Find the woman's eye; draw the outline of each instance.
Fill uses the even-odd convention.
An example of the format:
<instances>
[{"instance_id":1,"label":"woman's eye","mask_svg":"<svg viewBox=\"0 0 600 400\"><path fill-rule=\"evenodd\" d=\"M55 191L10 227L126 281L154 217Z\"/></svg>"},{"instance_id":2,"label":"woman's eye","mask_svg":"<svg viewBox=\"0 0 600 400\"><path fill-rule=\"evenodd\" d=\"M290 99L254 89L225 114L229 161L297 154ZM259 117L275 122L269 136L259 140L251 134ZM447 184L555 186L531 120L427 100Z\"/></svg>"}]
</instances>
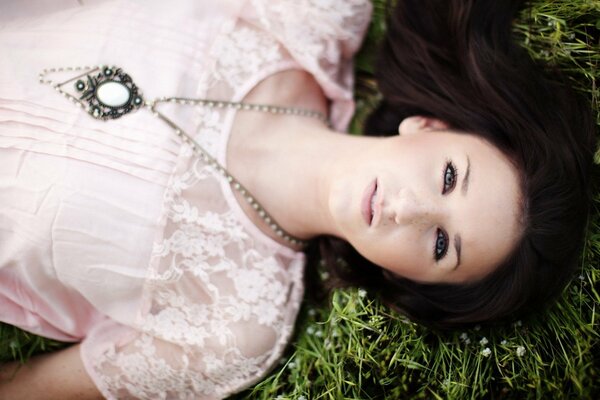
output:
<instances>
[{"instance_id":1,"label":"woman's eye","mask_svg":"<svg viewBox=\"0 0 600 400\"><path fill-rule=\"evenodd\" d=\"M457 179L457 169L451 161L447 161L444 168L443 173L443 185L442 194L445 194L450 191L455 187Z\"/></svg>"},{"instance_id":2,"label":"woman's eye","mask_svg":"<svg viewBox=\"0 0 600 400\"><path fill-rule=\"evenodd\" d=\"M438 261L443 258L446 254L448 250L448 238L445 232L438 228L436 232L436 237L434 251L434 257L436 261Z\"/></svg>"}]
</instances>

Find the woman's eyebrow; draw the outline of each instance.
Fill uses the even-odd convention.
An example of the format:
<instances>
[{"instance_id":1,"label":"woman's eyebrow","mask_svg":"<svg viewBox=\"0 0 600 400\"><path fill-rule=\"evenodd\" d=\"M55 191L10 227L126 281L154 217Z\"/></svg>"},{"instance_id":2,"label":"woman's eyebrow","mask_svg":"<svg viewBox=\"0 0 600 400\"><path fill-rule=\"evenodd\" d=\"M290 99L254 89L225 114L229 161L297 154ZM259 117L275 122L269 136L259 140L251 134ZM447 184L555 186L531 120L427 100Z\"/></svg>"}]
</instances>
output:
<instances>
[{"instance_id":1,"label":"woman's eyebrow","mask_svg":"<svg viewBox=\"0 0 600 400\"><path fill-rule=\"evenodd\" d=\"M461 238L459 234L456 234L454 238L454 245L457 256L457 263L453 269L453 270L457 269L460 264L461 258Z\"/></svg>"},{"instance_id":2,"label":"woman's eyebrow","mask_svg":"<svg viewBox=\"0 0 600 400\"><path fill-rule=\"evenodd\" d=\"M468 156L469 155L466 156L467 160L467 167L466 172L463 179L461 187L461 193L464 195L462 196L466 195L468 188L469 183L470 167L470 160Z\"/></svg>"},{"instance_id":3,"label":"woman's eyebrow","mask_svg":"<svg viewBox=\"0 0 600 400\"><path fill-rule=\"evenodd\" d=\"M464 197L467 193L469 184L470 168L470 160L467 154L467 168L461 186L461 192ZM461 238L459 234L456 234L454 238L454 245L457 256L457 262L453 270L457 269L460 264L461 258Z\"/></svg>"}]
</instances>

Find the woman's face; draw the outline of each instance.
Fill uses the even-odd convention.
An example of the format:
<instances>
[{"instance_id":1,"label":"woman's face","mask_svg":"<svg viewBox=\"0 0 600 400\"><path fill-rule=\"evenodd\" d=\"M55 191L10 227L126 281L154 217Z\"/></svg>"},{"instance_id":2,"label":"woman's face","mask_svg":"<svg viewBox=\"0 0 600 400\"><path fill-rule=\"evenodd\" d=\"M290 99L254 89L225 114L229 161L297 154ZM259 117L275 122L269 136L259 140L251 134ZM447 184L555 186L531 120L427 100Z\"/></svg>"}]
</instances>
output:
<instances>
[{"instance_id":1,"label":"woman's face","mask_svg":"<svg viewBox=\"0 0 600 400\"><path fill-rule=\"evenodd\" d=\"M349 164L335 176L329 198L329 208L339 235L348 241L367 259L397 275L420 282L465 282L475 280L488 274L508 256L520 236L521 195L517 170L500 151L486 141L469 134L451 132L439 121L422 117L412 117L401 122L399 136L382 139L342 162Z\"/></svg>"}]
</instances>

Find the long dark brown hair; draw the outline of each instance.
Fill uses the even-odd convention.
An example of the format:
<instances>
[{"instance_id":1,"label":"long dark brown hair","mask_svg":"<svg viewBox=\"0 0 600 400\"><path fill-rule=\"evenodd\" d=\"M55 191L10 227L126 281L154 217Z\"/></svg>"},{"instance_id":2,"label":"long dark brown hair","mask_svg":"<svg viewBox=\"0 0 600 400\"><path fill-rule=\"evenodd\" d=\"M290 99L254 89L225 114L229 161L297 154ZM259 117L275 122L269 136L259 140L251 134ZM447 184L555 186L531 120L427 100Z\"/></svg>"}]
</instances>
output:
<instances>
[{"instance_id":1,"label":"long dark brown hair","mask_svg":"<svg viewBox=\"0 0 600 400\"><path fill-rule=\"evenodd\" d=\"M479 281L465 284L421 284L405 279L393 278L359 254L347 243L337 238L323 237L317 242L318 251L337 279L345 285L360 285L380 294L383 301L417 321L435 328L450 328L468 324L507 320L544 307L559 294L571 278L582 247L589 206L589 179L595 140L595 129L590 105L571 90L565 78L550 66L537 64L513 40L512 21L524 1L514 0L399 0L388 21L388 31L382 45L376 66L376 78L383 100L366 124L365 133L380 135L397 135L399 122L411 115L433 116L450 124L453 129L477 135L493 144L516 164L521 174L523 197L522 238L510 255L495 271Z\"/></svg>"}]
</instances>

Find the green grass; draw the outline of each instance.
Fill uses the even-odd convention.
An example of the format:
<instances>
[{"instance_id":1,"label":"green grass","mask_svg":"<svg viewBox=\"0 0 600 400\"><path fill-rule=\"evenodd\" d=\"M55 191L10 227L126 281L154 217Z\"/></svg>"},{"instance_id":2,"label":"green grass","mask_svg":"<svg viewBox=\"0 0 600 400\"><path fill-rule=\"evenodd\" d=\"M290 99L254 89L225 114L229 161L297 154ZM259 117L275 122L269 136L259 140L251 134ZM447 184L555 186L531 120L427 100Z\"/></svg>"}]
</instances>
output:
<instances>
[{"instance_id":1,"label":"green grass","mask_svg":"<svg viewBox=\"0 0 600 400\"><path fill-rule=\"evenodd\" d=\"M40 337L24 331L12 326L0 323L0 362L16 360L23 362L35 354L53 351L64 347L66 344Z\"/></svg>"},{"instance_id":2,"label":"green grass","mask_svg":"<svg viewBox=\"0 0 600 400\"><path fill-rule=\"evenodd\" d=\"M361 289L337 290L327 306L316 307L305 303L297 324L295 338L283 360L264 381L232 398L239 399L474 399L484 398L505 399L600 399L600 359L594 357L594 353L600 354L598 324L600 301L598 283L600 277L600 196L597 190L578 276L565 290L559 301L545 313L501 328L478 328L450 333L435 332L419 326L392 312ZM535 1L531 9L522 13L515 27L515 35L532 56L556 65L571 76L574 87L589 96L600 122L600 91L598 87L600 56L600 1L582 0ZM384 33L384 1L375 0L375 15L366 41L356 63L358 113L351 127L352 133L360 133L361 122L378 98L371 76L374 44ZM60 344L20 331L13 327L0 325L0 360L26 359L32 354L55 349ZM595 184L600 183L600 166L595 170ZM596 162L600 165L600 152L596 152Z\"/></svg>"}]
</instances>

